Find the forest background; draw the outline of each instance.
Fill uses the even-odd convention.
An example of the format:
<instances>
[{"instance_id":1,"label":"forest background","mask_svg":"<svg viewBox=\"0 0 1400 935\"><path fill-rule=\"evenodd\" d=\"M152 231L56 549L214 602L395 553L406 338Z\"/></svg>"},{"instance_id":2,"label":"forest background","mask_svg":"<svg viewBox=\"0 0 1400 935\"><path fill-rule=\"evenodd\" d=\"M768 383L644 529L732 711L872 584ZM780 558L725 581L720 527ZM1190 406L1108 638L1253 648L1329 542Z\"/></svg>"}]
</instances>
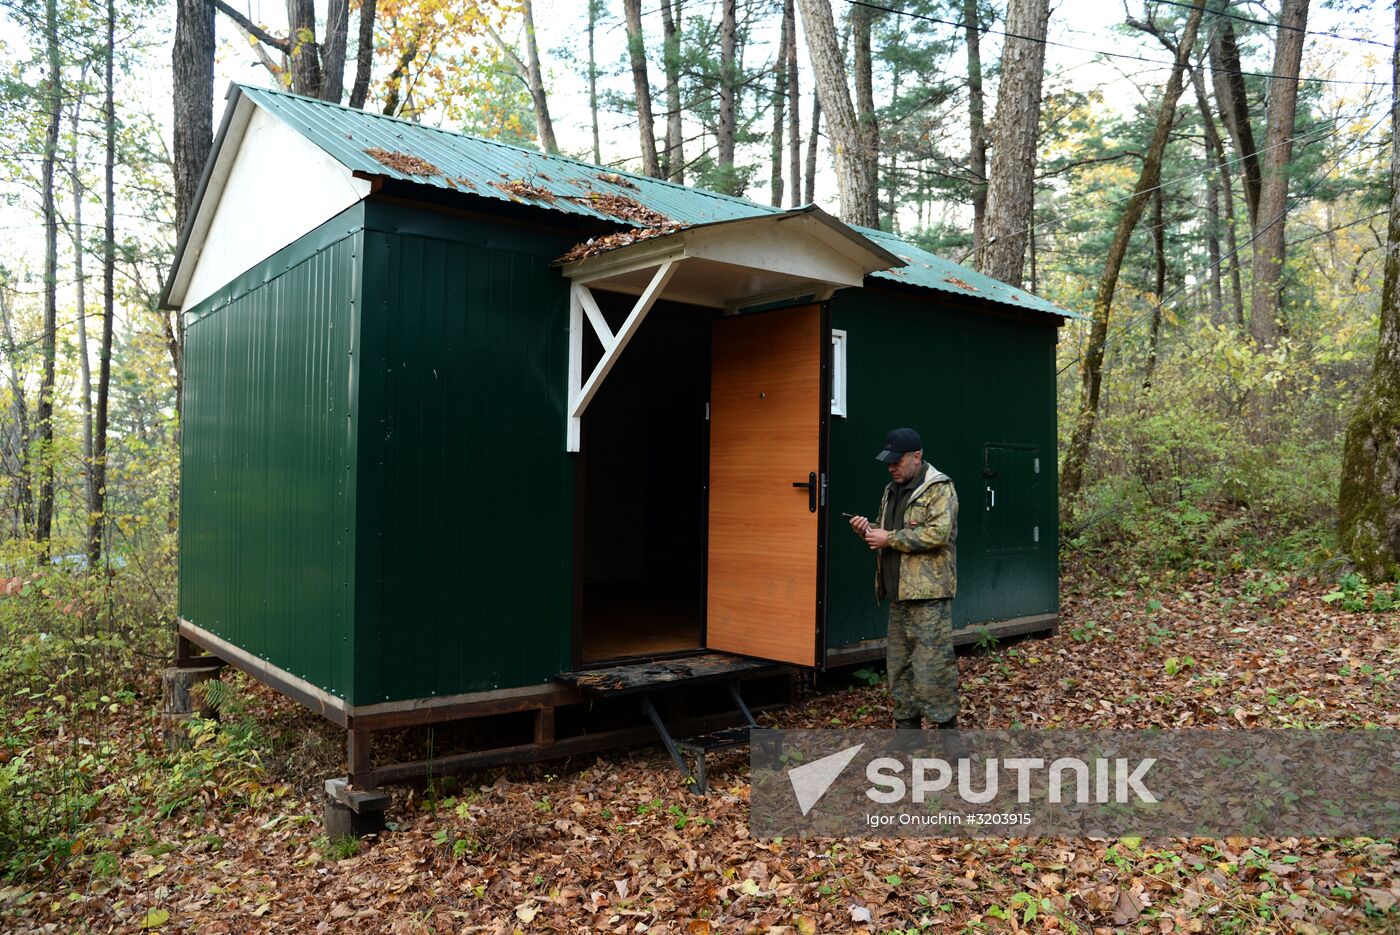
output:
<instances>
[{"instance_id":1,"label":"forest background","mask_svg":"<svg viewBox=\"0 0 1400 935\"><path fill-rule=\"evenodd\" d=\"M158 299L231 80L266 85L780 205L817 202L849 222L885 229L1037 293L1083 316L1062 328L1058 352L1064 564L1067 572L1112 588L1170 589L1195 575L1247 582L1254 593L1284 592L1302 576L1336 583L1337 600L1384 614L1394 605L1395 550L1375 528L1394 528L1396 504L1365 492L1385 471L1348 457L1347 426L1359 410L1394 405L1372 379L1386 353L1381 326L1392 194L1394 6L1368 0L1205 3L1131 0L1121 8L1075 0L1051 9L1044 0L618 0L532 7L529 0L287 0L286 5L215 0L0 0L0 469L0 714L0 856L17 879L79 859L99 752L37 753L37 738L78 735L62 726L134 703L170 650L176 588L182 340L180 321ZM59 796L67 807L36 811L40 793ZM249 206L277 224L278 204Z\"/></svg>"}]
</instances>

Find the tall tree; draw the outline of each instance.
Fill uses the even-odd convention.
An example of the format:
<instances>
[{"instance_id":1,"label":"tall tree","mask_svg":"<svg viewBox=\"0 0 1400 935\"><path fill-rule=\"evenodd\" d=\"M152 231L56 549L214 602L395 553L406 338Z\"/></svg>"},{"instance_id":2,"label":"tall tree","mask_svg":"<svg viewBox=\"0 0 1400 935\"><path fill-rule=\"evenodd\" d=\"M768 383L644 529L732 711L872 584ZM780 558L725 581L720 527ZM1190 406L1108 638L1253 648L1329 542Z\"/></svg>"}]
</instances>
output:
<instances>
[{"instance_id":1,"label":"tall tree","mask_svg":"<svg viewBox=\"0 0 1400 935\"><path fill-rule=\"evenodd\" d=\"M1083 472L1098 416L1104 356L1111 310L1120 274L1132 234L1142 216L1148 199L1160 184L1162 162L1174 120L1177 101L1183 91L1184 75L1200 23L1204 0L1195 0L1178 42L1172 71L1162 97L1150 146L1144 158L1139 179L1118 223L1108 251L1093 305L1093 317L1088 344L1081 363L1081 397L1076 425L1061 471L1061 500L1066 509L1076 499L1082 486Z\"/></svg>"},{"instance_id":2,"label":"tall tree","mask_svg":"<svg viewBox=\"0 0 1400 935\"><path fill-rule=\"evenodd\" d=\"M324 87L319 45L316 36L316 20L314 0L286 0L289 29L291 86L295 93L311 97L321 97Z\"/></svg>"},{"instance_id":3,"label":"tall tree","mask_svg":"<svg viewBox=\"0 0 1400 935\"><path fill-rule=\"evenodd\" d=\"M325 43L322 49L323 84L321 95L325 100L338 104L342 102L344 87L344 76L348 40L349 8L348 0L329 0L325 28Z\"/></svg>"},{"instance_id":4,"label":"tall tree","mask_svg":"<svg viewBox=\"0 0 1400 935\"><path fill-rule=\"evenodd\" d=\"M1008 0L1005 41L1001 63L1001 76L994 127L987 196L985 239L978 267L982 272L1015 286L1022 285L1028 231L1033 210L1036 142L1038 138L1045 49L1044 43L1049 15L1048 0Z\"/></svg>"},{"instance_id":5,"label":"tall tree","mask_svg":"<svg viewBox=\"0 0 1400 935\"><path fill-rule=\"evenodd\" d=\"M867 212L878 219L873 227L878 227L879 203L878 193L879 171L880 131L874 101L874 84L872 44L873 10L870 6L861 4L852 6L850 13L852 41L856 115L861 135L861 151L868 155L863 168L869 177L868 188L871 204Z\"/></svg>"},{"instance_id":6,"label":"tall tree","mask_svg":"<svg viewBox=\"0 0 1400 935\"><path fill-rule=\"evenodd\" d=\"M531 0L522 0L520 9L522 13L526 44L526 60L522 61L510 44L505 41L486 16L481 19L482 26L498 50L505 58L519 79L527 86L532 102L541 147L546 153L557 154L559 150L553 127L537 44Z\"/></svg>"},{"instance_id":7,"label":"tall tree","mask_svg":"<svg viewBox=\"0 0 1400 935\"><path fill-rule=\"evenodd\" d=\"M770 147L771 151L770 168L770 204L775 207L782 207L785 194L783 168L785 152L785 142L787 95L787 77L786 55L788 43L791 39L789 20L784 16L781 27L779 49L773 65L773 87L771 107L773 119Z\"/></svg>"},{"instance_id":8,"label":"tall tree","mask_svg":"<svg viewBox=\"0 0 1400 935\"><path fill-rule=\"evenodd\" d=\"M861 125L846 82L843 57L838 46L830 0L797 0L822 110L826 116L837 177L841 216L846 223L872 228L879 226L876 194L871 167L875 162L876 154L866 149L867 139ZM812 133L816 132L817 122L815 114Z\"/></svg>"},{"instance_id":9,"label":"tall tree","mask_svg":"<svg viewBox=\"0 0 1400 935\"><path fill-rule=\"evenodd\" d=\"M43 331L42 335L43 361L37 416L40 448L38 461L39 485L35 538L39 544L41 560L46 562L49 554L54 506L54 430L53 423L56 357L57 305L57 235L58 219L55 198L55 172L62 105L61 62L58 34L58 14L56 0L46 0L44 26L47 66L44 97L47 116L47 124L42 161L42 210L45 228L44 291Z\"/></svg>"},{"instance_id":10,"label":"tall tree","mask_svg":"<svg viewBox=\"0 0 1400 935\"><path fill-rule=\"evenodd\" d=\"M1366 576L1376 582L1400 578L1400 109L1391 104L1391 159L1389 212L1379 324L1379 338L1370 378L1346 432L1339 498L1339 537L1342 547ZM1392 94L1400 96L1400 5L1395 6L1395 44L1392 57Z\"/></svg>"},{"instance_id":11,"label":"tall tree","mask_svg":"<svg viewBox=\"0 0 1400 935\"><path fill-rule=\"evenodd\" d=\"M174 113L172 126L176 216L176 229L181 232L185 230L212 142L215 33L214 22L214 7L204 0L176 0L176 21L174 43L172 48Z\"/></svg>"},{"instance_id":12,"label":"tall tree","mask_svg":"<svg viewBox=\"0 0 1400 935\"><path fill-rule=\"evenodd\" d=\"M681 63L680 30L682 11L681 0L660 0L663 23L663 65L666 78L666 116L665 149L661 167L670 181L683 183L685 165L680 81Z\"/></svg>"},{"instance_id":13,"label":"tall tree","mask_svg":"<svg viewBox=\"0 0 1400 935\"><path fill-rule=\"evenodd\" d=\"M987 194L987 144L984 117L984 95L980 47L980 26L977 0L963 0L969 103L970 144L969 166L972 177L973 230L973 255L979 258L984 247Z\"/></svg>"},{"instance_id":14,"label":"tall tree","mask_svg":"<svg viewBox=\"0 0 1400 935\"><path fill-rule=\"evenodd\" d=\"M587 42L588 54L588 91L591 121L593 162L599 165L602 161L600 142L600 132L597 85L598 73L596 62L595 33L602 0L588 0Z\"/></svg>"},{"instance_id":15,"label":"tall tree","mask_svg":"<svg viewBox=\"0 0 1400 935\"><path fill-rule=\"evenodd\" d=\"M86 194L80 168L80 130L87 70L84 64L77 81L71 116L71 128L72 142L69 171L72 191L72 211L71 226L76 297L77 352L79 359L79 401L83 427L84 505L90 525L94 506L92 385L90 360L88 352L86 274L84 266L85 248L82 208Z\"/></svg>"},{"instance_id":16,"label":"tall tree","mask_svg":"<svg viewBox=\"0 0 1400 935\"><path fill-rule=\"evenodd\" d=\"M788 38L783 57L786 77L788 120L788 145L789 165L788 172L791 183L791 205L795 207L802 203L802 144L800 124L800 97L795 0L784 0L784 23Z\"/></svg>"},{"instance_id":17,"label":"tall tree","mask_svg":"<svg viewBox=\"0 0 1400 935\"><path fill-rule=\"evenodd\" d=\"M10 292L5 282L0 278L0 335L5 353L0 356L9 366L6 376L10 387L10 399L15 427L13 434L5 433L8 452L7 467L13 471L12 480L15 496L15 516L12 523L12 538L27 537L32 533L34 522L32 475L33 453L28 401L26 397L24 374L20 370L20 356L11 319Z\"/></svg>"},{"instance_id":18,"label":"tall tree","mask_svg":"<svg viewBox=\"0 0 1400 935\"><path fill-rule=\"evenodd\" d=\"M1230 18L1220 17L1209 50L1213 82L1223 121L1229 134L1234 142L1237 155L1243 166L1243 187L1252 228L1256 223L1261 183L1259 159L1254 137L1248 100L1236 35Z\"/></svg>"},{"instance_id":19,"label":"tall tree","mask_svg":"<svg viewBox=\"0 0 1400 935\"><path fill-rule=\"evenodd\" d=\"M1255 239L1252 270L1251 335L1262 345L1271 345L1280 333L1282 267L1285 257L1285 228L1289 171L1295 127L1298 84L1308 11L1308 0L1283 0L1280 12L1268 106L1265 146L1260 163L1261 182L1258 209L1255 219Z\"/></svg>"},{"instance_id":20,"label":"tall tree","mask_svg":"<svg viewBox=\"0 0 1400 935\"><path fill-rule=\"evenodd\" d=\"M805 163L805 172L803 188L803 203L810 204L814 202L815 178L817 172L818 150L820 138L821 106L819 93L814 93L813 97L811 126L809 132Z\"/></svg>"},{"instance_id":21,"label":"tall tree","mask_svg":"<svg viewBox=\"0 0 1400 935\"><path fill-rule=\"evenodd\" d=\"M643 174L657 178L661 177L658 158L644 35L641 13L641 0L623 0L629 56L632 71L640 138Z\"/></svg>"},{"instance_id":22,"label":"tall tree","mask_svg":"<svg viewBox=\"0 0 1400 935\"><path fill-rule=\"evenodd\" d=\"M101 556L105 525L107 470L107 452L111 363L114 323L116 129L114 64L116 15L115 0L107 0L107 33L106 37L104 122L105 126L103 276L103 308L92 469L92 497L87 532L89 560L94 566ZM176 365L176 412L180 412L183 370L181 352L172 354ZM178 322L174 327L178 335Z\"/></svg>"},{"instance_id":23,"label":"tall tree","mask_svg":"<svg viewBox=\"0 0 1400 935\"><path fill-rule=\"evenodd\" d=\"M362 0L359 11L355 77L348 105L357 109L363 109L367 96L371 78L374 48L374 28L376 13L376 0Z\"/></svg>"},{"instance_id":24,"label":"tall tree","mask_svg":"<svg viewBox=\"0 0 1400 935\"><path fill-rule=\"evenodd\" d=\"M716 139L717 147L717 162L723 179L727 180L726 191L732 194L740 194L735 191L734 167L736 140L736 103L738 79L737 54L738 27L737 20L737 0L720 0L721 14L720 47L721 45L718 118Z\"/></svg>"}]
</instances>

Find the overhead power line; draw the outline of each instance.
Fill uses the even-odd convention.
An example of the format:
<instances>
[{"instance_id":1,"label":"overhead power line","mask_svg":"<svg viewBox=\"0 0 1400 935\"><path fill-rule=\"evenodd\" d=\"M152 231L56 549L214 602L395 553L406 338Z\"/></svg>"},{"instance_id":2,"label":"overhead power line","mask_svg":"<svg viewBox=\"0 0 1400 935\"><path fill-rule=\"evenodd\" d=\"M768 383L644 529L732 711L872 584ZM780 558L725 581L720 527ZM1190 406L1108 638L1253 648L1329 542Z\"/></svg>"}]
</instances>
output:
<instances>
[{"instance_id":1,"label":"overhead power line","mask_svg":"<svg viewBox=\"0 0 1400 935\"><path fill-rule=\"evenodd\" d=\"M1300 27L1253 18L1221 10L1207 9L1205 12L1213 16L1279 29L1298 32L1310 35L1379 46L1388 49L1392 48L1389 43L1364 37L1350 36L1324 31L1309 30ZM1186 9L1193 9L1194 5L1177 0L1155 0L1155 2Z\"/></svg>"},{"instance_id":2,"label":"overhead power line","mask_svg":"<svg viewBox=\"0 0 1400 935\"><path fill-rule=\"evenodd\" d=\"M978 27L983 32L1104 57L1130 60L1165 67L1175 67L1173 61L1142 56L1134 54L1091 49L1048 39L1007 32L1003 30ZM1282 75L1262 72L1242 71L1238 74L1261 78L1355 86L1389 86L1390 82L1338 79L1297 75ZM848 4L913 18L960 29L973 28L970 24L860 0L844 0Z\"/></svg>"}]
</instances>

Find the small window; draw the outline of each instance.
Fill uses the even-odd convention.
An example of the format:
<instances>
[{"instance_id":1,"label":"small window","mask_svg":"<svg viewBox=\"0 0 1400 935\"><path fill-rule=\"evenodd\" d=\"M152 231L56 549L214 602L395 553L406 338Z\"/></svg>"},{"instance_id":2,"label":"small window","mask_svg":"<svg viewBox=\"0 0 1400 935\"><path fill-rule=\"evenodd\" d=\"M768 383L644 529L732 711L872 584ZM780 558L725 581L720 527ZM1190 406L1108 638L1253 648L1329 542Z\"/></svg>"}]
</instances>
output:
<instances>
[{"instance_id":1,"label":"small window","mask_svg":"<svg viewBox=\"0 0 1400 935\"><path fill-rule=\"evenodd\" d=\"M846 347L847 333L843 330L833 330L831 350L831 415L847 417L847 392L846 388L847 358Z\"/></svg>"}]
</instances>

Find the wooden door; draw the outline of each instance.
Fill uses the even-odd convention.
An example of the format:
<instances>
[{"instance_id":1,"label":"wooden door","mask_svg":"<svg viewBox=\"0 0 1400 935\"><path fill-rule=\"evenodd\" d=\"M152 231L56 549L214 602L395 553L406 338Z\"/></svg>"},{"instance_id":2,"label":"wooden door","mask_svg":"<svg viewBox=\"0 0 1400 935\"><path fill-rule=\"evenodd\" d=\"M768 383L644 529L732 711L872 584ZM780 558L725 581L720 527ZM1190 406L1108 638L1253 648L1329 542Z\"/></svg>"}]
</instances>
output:
<instances>
[{"instance_id":1,"label":"wooden door","mask_svg":"<svg viewBox=\"0 0 1400 935\"><path fill-rule=\"evenodd\" d=\"M808 666L819 665L823 657L825 486L825 438L829 400L826 388L829 335L821 305L718 319L713 328L710 432L706 646L713 649Z\"/></svg>"}]
</instances>

